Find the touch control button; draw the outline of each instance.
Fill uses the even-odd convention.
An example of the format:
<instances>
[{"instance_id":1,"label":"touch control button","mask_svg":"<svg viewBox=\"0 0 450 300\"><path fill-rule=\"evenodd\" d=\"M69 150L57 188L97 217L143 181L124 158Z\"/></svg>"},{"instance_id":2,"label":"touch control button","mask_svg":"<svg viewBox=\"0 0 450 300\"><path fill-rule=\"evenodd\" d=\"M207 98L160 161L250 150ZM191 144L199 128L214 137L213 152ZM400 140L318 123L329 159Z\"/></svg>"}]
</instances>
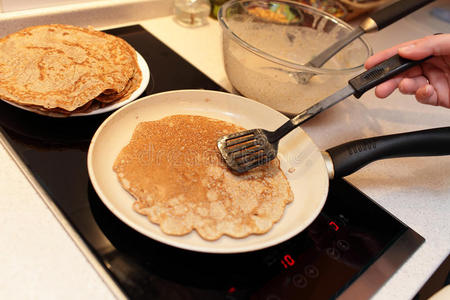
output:
<instances>
[{"instance_id":1,"label":"touch control button","mask_svg":"<svg viewBox=\"0 0 450 300\"><path fill-rule=\"evenodd\" d=\"M292 281L295 287L300 288L305 288L307 285L307 279L301 274L297 274L292 277Z\"/></svg>"},{"instance_id":2,"label":"touch control button","mask_svg":"<svg viewBox=\"0 0 450 300\"><path fill-rule=\"evenodd\" d=\"M317 278L319 275L319 271L316 266L312 265L307 265L304 270L307 277L312 278Z\"/></svg>"},{"instance_id":3,"label":"touch control button","mask_svg":"<svg viewBox=\"0 0 450 300\"><path fill-rule=\"evenodd\" d=\"M350 244L345 240L338 240L336 244L339 249L343 251L348 251L350 248Z\"/></svg>"},{"instance_id":4,"label":"touch control button","mask_svg":"<svg viewBox=\"0 0 450 300\"><path fill-rule=\"evenodd\" d=\"M339 250L333 247L329 248L327 248L326 251L327 255L331 258L336 260L340 258L341 255Z\"/></svg>"}]
</instances>

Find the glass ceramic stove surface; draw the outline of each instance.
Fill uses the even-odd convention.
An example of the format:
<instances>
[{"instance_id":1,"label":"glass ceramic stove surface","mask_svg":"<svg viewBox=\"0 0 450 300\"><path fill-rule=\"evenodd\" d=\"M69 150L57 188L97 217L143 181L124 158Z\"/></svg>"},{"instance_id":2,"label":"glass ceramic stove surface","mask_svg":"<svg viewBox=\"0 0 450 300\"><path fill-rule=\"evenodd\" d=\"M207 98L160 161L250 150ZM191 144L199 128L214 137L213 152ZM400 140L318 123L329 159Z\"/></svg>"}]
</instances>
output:
<instances>
[{"instance_id":1,"label":"glass ceramic stove surface","mask_svg":"<svg viewBox=\"0 0 450 300\"><path fill-rule=\"evenodd\" d=\"M90 141L96 129L108 114L77 118L58 119L46 117L18 109L0 100L0 121L3 141L23 167L27 175L44 197L49 207L54 207L57 217L64 218L72 229L74 240L85 248L87 257L118 295L134 299L326 299L334 298L351 299L365 299L377 291L381 286L423 242L423 238L388 213L344 180L331 181L328 199L322 212L306 230L288 241L273 247L255 252L227 255L196 253L171 247L152 240L138 233L117 219L103 204L90 184L86 164L87 153ZM216 90L222 90L219 86L158 40L140 26L131 26L107 31L125 39L137 49L147 61L151 72L151 81L144 95L170 90L198 88Z\"/></svg>"}]
</instances>

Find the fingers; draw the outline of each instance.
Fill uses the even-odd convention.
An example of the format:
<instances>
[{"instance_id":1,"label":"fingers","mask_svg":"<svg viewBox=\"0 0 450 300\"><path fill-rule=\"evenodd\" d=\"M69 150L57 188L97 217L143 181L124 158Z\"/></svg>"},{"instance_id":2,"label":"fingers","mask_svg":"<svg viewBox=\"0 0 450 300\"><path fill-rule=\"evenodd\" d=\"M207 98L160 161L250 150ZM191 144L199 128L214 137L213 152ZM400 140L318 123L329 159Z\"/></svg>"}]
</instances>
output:
<instances>
[{"instance_id":1,"label":"fingers","mask_svg":"<svg viewBox=\"0 0 450 300\"><path fill-rule=\"evenodd\" d=\"M428 84L428 81L426 77L422 76L411 78L399 76L390 80L378 85L375 90L375 95L380 98L385 98L389 96L397 87L402 94L413 95L421 88Z\"/></svg>"},{"instance_id":2,"label":"fingers","mask_svg":"<svg viewBox=\"0 0 450 300\"><path fill-rule=\"evenodd\" d=\"M438 105L446 107L450 107L450 78L439 68L431 64L423 64L423 69L436 96L435 100L433 95L429 97L428 101L432 101L436 103L433 105ZM425 90L423 95L426 95ZM422 97L421 100L425 100ZM430 90L427 91L430 92Z\"/></svg>"},{"instance_id":3,"label":"fingers","mask_svg":"<svg viewBox=\"0 0 450 300\"><path fill-rule=\"evenodd\" d=\"M415 95L416 99L421 103L450 108L450 81L447 81L446 77L440 69L431 64L423 64L421 74L427 74L417 76L409 77L410 74L405 73L381 84L376 87L375 91L375 95L380 98L386 98L397 88L402 94ZM418 71L412 71L411 74L415 75Z\"/></svg>"},{"instance_id":4,"label":"fingers","mask_svg":"<svg viewBox=\"0 0 450 300\"><path fill-rule=\"evenodd\" d=\"M423 74L421 67L414 67L400 75L397 76L385 82L378 85L375 89L375 95L379 98L385 98L392 94L395 89L399 88L400 92L407 94L414 94L417 89L418 88L428 83L427 79L421 75ZM407 77L416 78L418 79L417 83L415 79L410 79L414 81L412 82L407 81L403 85L401 84Z\"/></svg>"},{"instance_id":5,"label":"fingers","mask_svg":"<svg viewBox=\"0 0 450 300\"><path fill-rule=\"evenodd\" d=\"M394 78L389 80L385 82L378 85L375 90L375 95L379 98L385 98L389 96L398 86L403 77L396 77Z\"/></svg>"},{"instance_id":6,"label":"fingers","mask_svg":"<svg viewBox=\"0 0 450 300\"><path fill-rule=\"evenodd\" d=\"M427 104L449 108L450 108L450 97L440 97L439 95L439 91L438 91L431 85L427 85L418 89L415 95L418 102L425 104Z\"/></svg>"},{"instance_id":7,"label":"fingers","mask_svg":"<svg viewBox=\"0 0 450 300\"><path fill-rule=\"evenodd\" d=\"M416 91L415 96L417 101L424 104L437 105L438 105L438 100L437 102L438 97L436 92L432 85L427 84L427 85L421 87Z\"/></svg>"},{"instance_id":8,"label":"fingers","mask_svg":"<svg viewBox=\"0 0 450 300\"><path fill-rule=\"evenodd\" d=\"M398 86L399 91L403 94L412 95L416 94L417 91L421 88L427 85L428 85L428 80L426 77L422 76L417 76L419 77L411 78L405 78L401 80Z\"/></svg>"},{"instance_id":9,"label":"fingers","mask_svg":"<svg viewBox=\"0 0 450 300\"><path fill-rule=\"evenodd\" d=\"M396 54L408 59L417 60L423 59L429 56L434 56L423 63L404 72L396 77L377 86L375 90L375 95L380 98L387 98L397 87L401 93L410 95L414 94L417 100L422 103L441 106L450 108L450 80L449 76L450 66L450 34L441 34L426 37L416 40L403 43L377 53L366 60L365 67L369 69Z\"/></svg>"},{"instance_id":10,"label":"fingers","mask_svg":"<svg viewBox=\"0 0 450 300\"><path fill-rule=\"evenodd\" d=\"M439 90L437 91L432 85L428 84L428 80L424 77L416 78L399 78L401 77L392 79L377 86L375 90L375 95L379 98L386 98L391 94L398 88L401 93L409 95L415 95L416 100L421 103L428 104L436 106L438 105L450 108L450 102L449 97L439 96Z\"/></svg>"}]
</instances>

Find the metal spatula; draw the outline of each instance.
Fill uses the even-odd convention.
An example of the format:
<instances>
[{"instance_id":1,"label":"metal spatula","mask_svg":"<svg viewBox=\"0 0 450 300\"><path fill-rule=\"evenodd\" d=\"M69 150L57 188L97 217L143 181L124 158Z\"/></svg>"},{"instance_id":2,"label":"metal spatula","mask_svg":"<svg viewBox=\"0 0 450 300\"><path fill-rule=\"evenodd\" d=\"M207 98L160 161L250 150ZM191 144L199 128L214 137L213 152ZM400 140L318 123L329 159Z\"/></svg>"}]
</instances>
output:
<instances>
[{"instance_id":1,"label":"metal spatula","mask_svg":"<svg viewBox=\"0 0 450 300\"><path fill-rule=\"evenodd\" d=\"M395 55L361 74L349 80L348 85L344 88L331 95L305 110L295 117L291 119L273 132L262 129L256 129L239 132L221 137L217 142L217 146L228 167L237 172L242 173L268 162L276 157L278 150L278 141L294 129L321 112L353 94L356 98L360 98L364 93L377 85L402 72L428 59L429 57L419 61L406 60L398 55Z\"/></svg>"},{"instance_id":2,"label":"metal spatula","mask_svg":"<svg viewBox=\"0 0 450 300\"><path fill-rule=\"evenodd\" d=\"M320 68L332 57L351 42L365 33L378 31L386 27L400 19L428 4L435 0L401 0L374 12L362 21L360 25L343 38L339 40L317 55L310 61L305 64L305 66ZM309 72L291 72L291 74L299 84L306 84L309 80L309 79L316 74Z\"/></svg>"}]
</instances>

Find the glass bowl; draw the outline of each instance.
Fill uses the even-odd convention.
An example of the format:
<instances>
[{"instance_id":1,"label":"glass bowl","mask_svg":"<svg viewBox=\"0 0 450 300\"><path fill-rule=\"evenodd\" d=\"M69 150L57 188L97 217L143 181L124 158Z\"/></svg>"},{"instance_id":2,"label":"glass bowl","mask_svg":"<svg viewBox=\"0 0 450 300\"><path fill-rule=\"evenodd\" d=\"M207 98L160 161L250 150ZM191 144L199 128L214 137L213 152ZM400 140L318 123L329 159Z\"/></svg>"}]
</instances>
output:
<instances>
[{"instance_id":1,"label":"glass bowl","mask_svg":"<svg viewBox=\"0 0 450 300\"><path fill-rule=\"evenodd\" d=\"M307 5L292 1L235 0L231 0L222 5L218 13L218 20L223 30L223 52L225 69L231 84L240 94L263 103L289 116L295 115L345 86L350 78L363 71L364 62L372 53L372 49L364 38L358 38L343 49L320 68L308 67L306 63L323 50L352 31L352 26L331 15ZM297 75L302 72L312 72L316 74L306 83L300 83Z\"/></svg>"}]
</instances>

